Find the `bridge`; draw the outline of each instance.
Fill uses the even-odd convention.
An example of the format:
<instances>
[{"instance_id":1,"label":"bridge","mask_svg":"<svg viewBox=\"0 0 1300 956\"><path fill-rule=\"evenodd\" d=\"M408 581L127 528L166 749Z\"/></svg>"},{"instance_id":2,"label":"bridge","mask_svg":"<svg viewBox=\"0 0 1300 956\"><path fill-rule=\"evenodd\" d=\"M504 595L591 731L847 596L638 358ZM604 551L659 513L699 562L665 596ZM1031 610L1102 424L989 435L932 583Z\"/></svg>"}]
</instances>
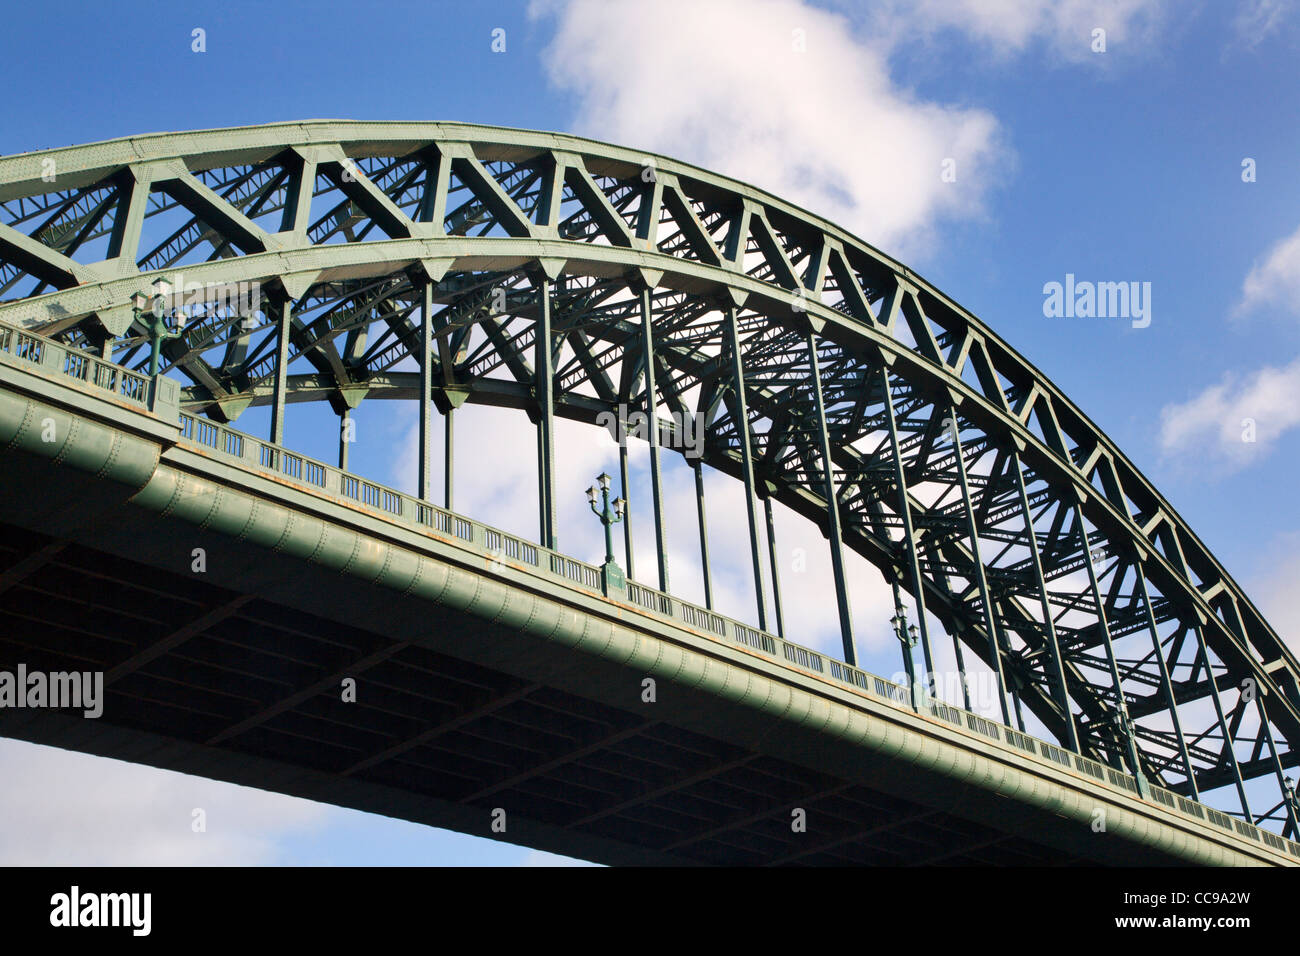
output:
<instances>
[{"instance_id":1,"label":"bridge","mask_svg":"<svg viewBox=\"0 0 1300 956\"><path fill-rule=\"evenodd\" d=\"M989 327L903 265L828 222L762 191L671 159L564 135L455 124L316 122L138 137L0 159L0 669L103 672L106 694L101 718L45 708L0 708L2 735L253 786L614 864L1300 864L1293 769L1300 740L1300 666L1287 646L1176 511L1081 410ZM628 498L628 441L648 445L653 515L655 579L637 577L629 523L623 522L623 562L588 563L557 547L555 420L612 428L620 441L621 497ZM511 535L454 510L452 422L466 402L523 411L537 431L537 537ZM825 535L842 641L838 657L815 649L783 613L772 509L790 509ZM708 467L743 486L756 607L747 621L713 608L701 474ZM414 494L384 486L348 469L350 416L363 400L417 402L420 472ZM696 470L705 603L684 602L669 586L661 461L676 451ZM845 559L865 557L895 591L903 685L860 669ZM324 402L340 419L337 467L284 445L286 408ZM438 415L449 435L442 502L435 502L430 454ZM992 676L996 714L973 710L966 662ZM962 678L954 690L934 680L939 642L951 642ZM231 427L255 406L271 410L265 438Z\"/></svg>"}]
</instances>

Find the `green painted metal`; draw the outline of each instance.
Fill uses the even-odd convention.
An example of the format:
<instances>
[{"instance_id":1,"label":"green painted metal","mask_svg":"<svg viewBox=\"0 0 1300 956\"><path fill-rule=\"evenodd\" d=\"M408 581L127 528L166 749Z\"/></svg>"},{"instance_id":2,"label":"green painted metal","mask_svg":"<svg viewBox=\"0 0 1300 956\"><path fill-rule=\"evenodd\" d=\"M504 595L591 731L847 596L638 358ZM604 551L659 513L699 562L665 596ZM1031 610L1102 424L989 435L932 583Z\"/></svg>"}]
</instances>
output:
<instances>
[{"instance_id":1,"label":"green painted metal","mask_svg":"<svg viewBox=\"0 0 1300 956\"><path fill-rule=\"evenodd\" d=\"M320 122L142 137L0 159L0 319L47 332L80 355L113 356L144 371L148 336L129 311L130 296L153 278L179 270L200 286L244 283L295 303L288 331L277 340L276 319L251 333L226 314L200 314L163 352L171 373L188 378L183 405L227 422L251 404L270 405L280 434L287 403L328 399L338 413L360 400L428 397L418 374L392 370L420 349L418 273L441 278L436 396L538 410L535 373L520 350L537 315L526 277L540 270L557 279L554 330L579 356L553 374L552 413L588 423L633 394L627 376L614 382L619 357L665 376L651 388L674 413L691 387L714 404L722 368L706 356L725 350L727 331L697 308L722 296L745 305L745 404L777 429L755 448L766 492L808 519L824 524L829 501L798 429L814 417L807 401L784 386L808 325L846 357L826 370L827 415L841 488L843 544L895 576L887 529L907 517L914 525L906 576L920 606L978 655L1000 646L1014 706L1030 710L1068 744L1076 722L1104 719L1106 692L1082 677L1088 655L1113 652L1100 601L1068 583L1084 555L1054 528L1035 531L1031 511L1076 501L1099 546L1124 557L1114 576L1141 560L1142 586L1110 593L1115 642L1155 624L1195 629L1212 680L1175 681L1190 665L1177 638L1120 675L1139 720L1136 762L1159 768L1169 752L1193 767L1189 795L1277 774L1271 759L1231 756L1237 720L1218 719L1220 740L1180 726L1226 674L1255 679L1281 737L1278 763L1293 768L1300 734L1300 665L1237 585L1163 498L1083 413L995 333L907 268L828 222L746 185L658 156L653 184L641 180L645 154L562 135L462 125ZM1008 466L968 476L977 540L1013 543L1033 553L1028 561L996 563L941 531L951 516L906 494L910 481L956 488L951 461L935 450L931 410L957 401L972 432L970 459L998 453ZM704 463L739 478L745 462L733 415L712 403ZM898 508L877 514L879 475L891 455L907 470ZM896 421L872 391L881 364L905 386ZM961 593L974 589L983 564L997 610L993 631ZM160 241L150 238L154 216L165 211L191 215L191 225ZM1019 602L1030 595L1045 608L1075 608L1070 624L1037 619ZM887 426L896 447L867 452L860 439ZM1008 501L1024 511L1024 530L1007 531ZM489 286L506 289L505 310L483 303ZM491 356L469 336L474 327L491 329ZM109 245L107 264L85 254L101 236ZM642 339L652 318L643 285L655 288L654 337ZM756 249L766 267L745 266L744 249ZM1245 737L1239 746L1258 755L1267 741ZM61 171L56 184L43 179L47 158ZM678 224L659 238L658 223L666 216ZM11 297L30 278L36 292ZM312 371L286 375L302 359Z\"/></svg>"},{"instance_id":2,"label":"green painted metal","mask_svg":"<svg viewBox=\"0 0 1300 956\"><path fill-rule=\"evenodd\" d=\"M757 618L760 629L767 630L767 612L756 506L753 460L743 358L738 335L736 308L726 307L726 342L731 365L732 391L735 402L735 418L741 454L741 466L749 533L749 541L753 570Z\"/></svg>"},{"instance_id":3,"label":"green painted metal","mask_svg":"<svg viewBox=\"0 0 1300 956\"><path fill-rule=\"evenodd\" d=\"M159 375L159 359L162 347L165 341L177 339L180 335L169 330L164 317L161 313L148 310L134 309L135 321L145 326L150 344L149 374L151 378ZM101 352L101 357L107 359L111 357L111 351L107 340ZM109 351L110 355L105 355L104 351Z\"/></svg>"},{"instance_id":4,"label":"green painted metal","mask_svg":"<svg viewBox=\"0 0 1300 956\"><path fill-rule=\"evenodd\" d=\"M964 655L961 648L961 643L956 634L952 635L955 660L957 664L963 699L963 707L969 711L973 709L970 696L968 679L965 667Z\"/></svg>"},{"instance_id":5,"label":"green painted metal","mask_svg":"<svg viewBox=\"0 0 1300 956\"><path fill-rule=\"evenodd\" d=\"M1275 740L1270 727L1266 708L1262 697L1255 696L1256 708L1262 731L1268 744L1269 754L1283 798L1280 804L1286 815L1286 825L1283 829L1283 836L1300 834L1300 819L1297 815L1296 800L1287 799L1289 788L1278 754Z\"/></svg>"},{"instance_id":6,"label":"green painted metal","mask_svg":"<svg viewBox=\"0 0 1300 956\"><path fill-rule=\"evenodd\" d=\"M553 424L554 406L553 391L554 383L551 312L551 280L544 276L537 281L538 319L535 334L535 385L538 408L538 494L540 513L540 541L545 547L555 549L556 543L554 492L554 441Z\"/></svg>"},{"instance_id":7,"label":"green painted metal","mask_svg":"<svg viewBox=\"0 0 1300 956\"><path fill-rule=\"evenodd\" d=\"M911 591L916 604L916 624L919 630L929 692L935 694L934 678L935 670L928 633L928 624L926 620L925 592L917 553L916 536L900 444L889 370L882 365L880 375L886 424L888 429L895 488L899 503L898 510L902 523L901 549L908 565ZM916 683L912 669L912 658L909 651L905 656L913 687ZM903 607L895 587L895 608Z\"/></svg>"},{"instance_id":8,"label":"green painted metal","mask_svg":"<svg viewBox=\"0 0 1300 956\"><path fill-rule=\"evenodd\" d=\"M1231 769L1242 812L1246 819L1253 822L1254 818L1250 809L1248 800L1236 753L1231 745L1232 737L1225 715L1219 688L1210 663L1206 643L1200 627L1193 627L1192 630L1196 635L1200 658L1205 670L1218 725L1222 738L1226 743L1223 749L1223 757Z\"/></svg>"},{"instance_id":9,"label":"green painted metal","mask_svg":"<svg viewBox=\"0 0 1300 956\"><path fill-rule=\"evenodd\" d=\"M454 483L455 465L454 452L455 443L454 436L454 423L455 407L449 407L444 415L444 507L449 511L454 510Z\"/></svg>"},{"instance_id":10,"label":"green painted metal","mask_svg":"<svg viewBox=\"0 0 1300 956\"><path fill-rule=\"evenodd\" d=\"M349 426L351 419L351 409L345 407L340 414L339 445L338 450L338 466L340 470L347 471L349 464L349 436Z\"/></svg>"},{"instance_id":11,"label":"green painted metal","mask_svg":"<svg viewBox=\"0 0 1300 956\"><path fill-rule=\"evenodd\" d=\"M917 642L906 620L906 608L902 600L901 591L898 580L891 580L895 612L891 619L897 639L900 643L908 685L909 699L914 710L920 710L922 706L921 700L924 689L919 684L916 678L913 650Z\"/></svg>"},{"instance_id":12,"label":"green painted metal","mask_svg":"<svg viewBox=\"0 0 1300 956\"><path fill-rule=\"evenodd\" d=\"M1267 845L1197 819L1061 768L1046 756L1030 759L1010 745L907 713L878 678L873 692L852 680L838 690L787 665L778 653L769 662L737 651L716 637L694 636L677 624L648 615L628 616L622 605L606 603L598 584L551 571L551 562L540 561L532 568L484 569L488 529L461 518L465 530L439 538L430 530L459 527L428 516L438 511L392 491L398 510L389 514L383 505L347 504L335 491L343 473L317 462L323 488L306 476L286 479L288 450L266 457L253 435L232 444L233 431L214 425L201 439L193 417L178 414L175 388L151 411L119 397L96 376L87 381L41 359L9 358L0 336L0 445L117 483L139 507L388 588L413 600L428 600L516 628L543 641L591 654L750 710L757 719L824 735L838 743L905 760L919 770L966 782L1088 827L1099 804L1106 807L1109 834L1192 862L1237 865L1287 859ZM52 419L59 442L44 441L35 423ZM1300 861L1300 843L1282 847ZM852 776L852 761L835 763ZM739 625L724 619L728 635Z\"/></svg>"},{"instance_id":13,"label":"green painted metal","mask_svg":"<svg viewBox=\"0 0 1300 956\"><path fill-rule=\"evenodd\" d=\"M694 464L695 493L697 506L698 525L705 605L709 609L713 609L712 585L710 568L703 474L703 463L697 460Z\"/></svg>"},{"instance_id":14,"label":"green painted metal","mask_svg":"<svg viewBox=\"0 0 1300 956\"><path fill-rule=\"evenodd\" d=\"M609 565L615 562L613 547L612 526L622 520L621 507L621 499L615 499L615 503L612 507L609 495L609 476L602 474L600 478L600 486L599 493L602 497L602 502L599 508L594 498L590 502L590 507L593 513L597 515L603 527L605 543L605 553L604 564Z\"/></svg>"},{"instance_id":15,"label":"green painted metal","mask_svg":"<svg viewBox=\"0 0 1300 956\"><path fill-rule=\"evenodd\" d=\"M765 525L769 551L769 561L772 572L772 583L774 611L777 633L781 637L785 637L785 628L782 608L778 557L777 553L774 520L770 494L764 496Z\"/></svg>"},{"instance_id":16,"label":"green painted metal","mask_svg":"<svg viewBox=\"0 0 1300 956\"><path fill-rule=\"evenodd\" d=\"M419 433L418 462L418 482L419 496L425 500L432 500L431 450L432 430L431 407L433 376L433 351L432 347L433 305L432 283L421 281L421 308L419 362L420 366L420 394L418 402Z\"/></svg>"},{"instance_id":17,"label":"green painted metal","mask_svg":"<svg viewBox=\"0 0 1300 956\"><path fill-rule=\"evenodd\" d=\"M1161 647L1158 629L1151 607L1151 600L1140 560L1133 563L1135 580L1146 614L1147 626L1152 640L1153 652L1159 666L1162 692L1168 704L1168 710L1177 742L1180 756L1190 793L1193 799L1199 799L1199 792L1196 785L1195 773L1177 710L1177 699L1173 689L1168 667Z\"/></svg>"},{"instance_id":18,"label":"green painted metal","mask_svg":"<svg viewBox=\"0 0 1300 956\"><path fill-rule=\"evenodd\" d=\"M292 316L292 303L286 299L274 304L273 308L277 322L274 389L270 430L270 439L273 444L283 444L287 373L289 358L290 335Z\"/></svg>"},{"instance_id":19,"label":"green painted metal","mask_svg":"<svg viewBox=\"0 0 1300 956\"><path fill-rule=\"evenodd\" d=\"M1126 752L1123 758L1116 760L1117 769L1121 768L1125 759L1141 791L1145 791L1146 778L1142 768L1132 723L1124 697L1123 683L1119 671L1109 624L1095 566L1094 551L1081 513L1076 506L1074 513L1079 537L1082 545L1084 564L1087 572L1104 646L1114 694L1112 723L1120 743Z\"/></svg>"},{"instance_id":20,"label":"green painted metal","mask_svg":"<svg viewBox=\"0 0 1300 956\"><path fill-rule=\"evenodd\" d=\"M983 560L976 560L974 564L976 571L976 578L989 646L989 658L995 678L998 694L998 701L1004 724L1011 724L1007 703L1007 692L1006 679L1003 665L1004 657L997 616L990 594ZM955 407L949 406L948 413L951 425L949 432L953 445L953 453L963 501L963 511L972 553L977 555L979 546L979 535L976 527L973 507ZM900 466L899 473L901 479L902 471Z\"/></svg>"},{"instance_id":21,"label":"green painted metal","mask_svg":"<svg viewBox=\"0 0 1300 956\"><path fill-rule=\"evenodd\" d=\"M620 492L624 501L625 517L623 525L625 556L625 561L627 568L627 579L635 579L634 552L631 525L632 525L629 493L630 489L628 470L627 448L625 436L620 435L619 449L620 473Z\"/></svg>"},{"instance_id":22,"label":"green painted metal","mask_svg":"<svg viewBox=\"0 0 1300 956\"><path fill-rule=\"evenodd\" d=\"M1009 454L1009 462L1015 478L1019 504L1025 527L1025 536L1031 559L1034 579L1040 602L1043 629L1046 633L1051 671L1051 681L1065 731L1064 741L1075 754L1082 754L1075 719L1070 707L1070 698L1062 657L1043 571L1037 535L1035 531L1033 515L1028 498L1023 469L1017 449L1013 448Z\"/></svg>"},{"instance_id":23,"label":"green painted metal","mask_svg":"<svg viewBox=\"0 0 1300 956\"><path fill-rule=\"evenodd\" d=\"M651 484L659 586L661 591L669 591L669 575L662 498L662 482L660 458L660 433L657 415L658 391L656 387L655 350L652 322L651 291L647 285L639 289L641 343L645 400L645 414L649 423L647 436L650 448Z\"/></svg>"},{"instance_id":24,"label":"green painted metal","mask_svg":"<svg viewBox=\"0 0 1300 956\"><path fill-rule=\"evenodd\" d=\"M825 490L824 497L827 504L827 525L844 657L847 664L856 665L857 659L854 643L848 584L846 579L842 551L842 535L840 526L838 492L833 472L831 449L827 426L816 338L810 330L807 336L807 346L811 370L812 387L815 400L816 419Z\"/></svg>"},{"instance_id":25,"label":"green painted metal","mask_svg":"<svg viewBox=\"0 0 1300 956\"><path fill-rule=\"evenodd\" d=\"M1008 688L1009 693L1012 701L1013 709L1016 719L1016 725L1022 733L1026 731L1019 691L1017 685L1011 684ZM1008 643L1004 637L1000 637L999 644L1002 651L1002 655L1005 660L1010 653L1010 649Z\"/></svg>"}]
</instances>

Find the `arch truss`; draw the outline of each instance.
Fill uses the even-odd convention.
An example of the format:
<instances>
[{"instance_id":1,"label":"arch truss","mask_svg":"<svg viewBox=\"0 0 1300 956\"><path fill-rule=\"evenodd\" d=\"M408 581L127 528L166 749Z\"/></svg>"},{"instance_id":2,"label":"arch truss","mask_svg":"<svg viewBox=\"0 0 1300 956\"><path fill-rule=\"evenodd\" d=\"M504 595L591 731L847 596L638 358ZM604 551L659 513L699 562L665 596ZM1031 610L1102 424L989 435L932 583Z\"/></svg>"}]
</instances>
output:
<instances>
[{"instance_id":1,"label":"arch truss","mask_svg":"<svg viewBox=\"0 0 1300 956\"><path fill-rule=\"evenodd\" d=\"M660 454L700 447L699 461L745 483L759 626L784 631L770 532L774 499L819 525L829 539L846 661L855 657L844 549L865 557L917 607L919 672L930 674L939 641L952 641L959 661L973 653L996 678L1004 723L1035 717L1064 747L1297 838L1297 800L1286 778L1300 755L1300 666L1273 629L1166 500L1074 404L991 329L899 263L833 225L761 191L673 160L567 136L463 125L318 122L155 136L0 158L0 318L145 370L152 343L130 297L163 275L170 279L185 328L161 346L162 370L184 380L184 407L228 423L253 404L272 407L272 440L282 439L285 404L325 400L344 419L364 399L421 399L421 494L429 497L430 404L450 422L463 401L521 408L538 424L539 541L555 543L552 473L554 416L596 424L647 410L660 588L669 589L660 493Z\"/></svg>"}]
</instances>

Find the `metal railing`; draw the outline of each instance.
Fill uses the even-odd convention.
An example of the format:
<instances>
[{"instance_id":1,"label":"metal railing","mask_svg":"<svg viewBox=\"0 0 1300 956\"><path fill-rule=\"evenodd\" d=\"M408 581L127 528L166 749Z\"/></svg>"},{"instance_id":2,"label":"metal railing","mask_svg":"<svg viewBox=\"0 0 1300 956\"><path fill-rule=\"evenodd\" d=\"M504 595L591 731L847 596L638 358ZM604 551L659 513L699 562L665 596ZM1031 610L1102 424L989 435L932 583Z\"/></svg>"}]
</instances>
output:
<instances>
[{"instance_id":1,"label":"metal railing","mask_svg":"<svg viewBox=\"0 0 1300 956\"><path fill-rule=\"evenodd\" d=\"M22 364L36 367L53 377L70 379L96 390L107 392L128 403L147 409L149 397L148 377L102 359L88 352L71 348L52 340L0 322L0 354L8 355Z\"/></svg>"},{"instance_id":2,"label":"metal railing","mask_svg":"<svg viewBox=\"0 0 1300 956\"><path fill-rule=\"evenodd\" d=\"M273 473L303 486L309 492L324 493L425 531L429 529L483 552L490 560L512 560L526 570L602 595L602 569L519 538L241 432L182 412L179 416L180 439L191 446L256 471ZM708 637L729 640L814 676L829 679L903 711L931 716L1015 752L1016 756L1075 773L1089 782L1140 796L1134 777L988 718L932 698L921 685L912 690L647 586L630 581L626 583L627 602ZM56 379L67 379L114 394L130 404L148 409L149 380L143 375L0 322L0 353ZM1299 843L1153 784L1147 784L1152 802L1300 859Z\"/></svg>"}]
</instances>

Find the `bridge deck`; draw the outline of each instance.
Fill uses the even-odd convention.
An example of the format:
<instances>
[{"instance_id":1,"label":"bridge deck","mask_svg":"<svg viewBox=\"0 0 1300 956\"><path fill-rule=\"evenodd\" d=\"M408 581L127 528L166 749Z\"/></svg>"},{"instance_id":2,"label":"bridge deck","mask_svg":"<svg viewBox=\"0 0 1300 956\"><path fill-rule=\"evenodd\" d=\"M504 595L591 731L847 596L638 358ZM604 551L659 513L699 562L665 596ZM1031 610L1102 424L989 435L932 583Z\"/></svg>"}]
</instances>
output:
<instances>
[{"instance_id":1,"label":"bridge deck","mask_svg":"<svg viewBox=\"0 0 1300 956\"><path fill-rule=\"evenodd\" d=\"M1138 798L1129 777L945 704L915 714L899 687L648 589L604 596L598 570L237 433L185 418L114 378L108 395L97 365L73 374L48 342L45 351L0 353L0 429L6 494L0 504L0 661L48 670L103 670L108 690L104 716L96 721L37 710L0 710L0 734L223 779L608 862L842 863L1296 862L1300 846L1157 788L1149 801ZM1097 807L1109 817L1104 835L1088 826ZM55 420L57 442L39 440L43 419ZM641 699L646 675L658 681L656 702ZM345 678L358 681L356 702L340 699ZM496 808L506 810L506 833L491 831ZM191 570L195 547L205 549L205 573ZM806 811L806 832L791 827L795 809Z\"/></svg>"}]
</instances>

